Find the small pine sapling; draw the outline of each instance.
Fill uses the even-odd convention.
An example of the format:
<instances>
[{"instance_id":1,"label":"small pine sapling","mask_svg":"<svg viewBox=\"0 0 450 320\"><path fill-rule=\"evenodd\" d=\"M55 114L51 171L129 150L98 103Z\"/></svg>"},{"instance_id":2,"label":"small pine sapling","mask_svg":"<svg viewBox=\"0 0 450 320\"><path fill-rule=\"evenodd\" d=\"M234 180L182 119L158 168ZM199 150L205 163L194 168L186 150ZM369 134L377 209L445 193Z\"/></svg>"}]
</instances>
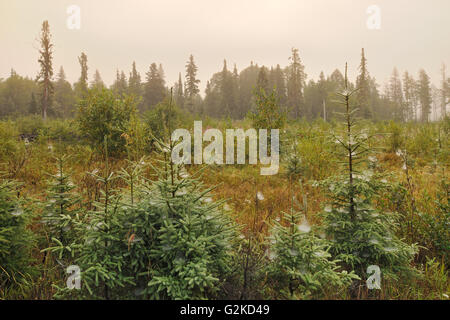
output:
<instances>
[{"instance_id":1,"label":"small pine sapling","mask_svg":"<svg viewBox=\"0 0 450 320\"><path fill-rule=\"evenodd\" d=\"M67 156L56 157L57 167L57 172L54 174L49 174L50 178L48 182L47 197L43 211L43 216L42 220L45 226L50 239L49 243L55 243L57 248L62 250L57 250L58 262L64 266L68 266L73 258L73 253L69 246L79 237L77 224L80 224L81 202L81 197L73 191L76 187L72 181L70 173L66 171L65 165L67 161Z\"/></svg>"},{"instance_id":2,"label":"small pine sapling","mask_svg":"<svg viewBox=\"0 0 450 320\"><path fill-rule=\"evenodd\" d=\"M29 220L28 214L17 196L17 192L18 184L9 180L0 180L0 299L3 297L9 297L26 298L27 290L30 284L31 276L33 272L31 250L34 240L32 233L27 228Z\"/></svg>"},{"instance_id":3,"label":"small pine sapling","mask_svg":"<svg viewBox=\"0 0 450 320\"><path fill-rule=\"evenodd\" d=\"M281 298L296 299L306 299L323 297L326 291L334 290L336 292L350 285L353 279L359 279L353 272L343 271L339 270L338 260L333 260L328 250L330 245L328 241L315 235L313 229L309 224L305 216L302 212L295 212L291 206L291 212L283 215L283 221L280 222L275 220L270 232L269 243L268 256L270 263L268 266L268 275L275 288L280 292Z\"/></svg>"},{"instance_id":4,"label":"small pine sapling","mask_svg":"<svg viewBox=\"0 0 450 320\"><path fill-rule=\"evenodd\" d=\"M342 133L333 134L332 139L339 145L342 152L338 154L342 160L345 173L335 176L321 182L330 199L321 214L323 218L323 229L327 237L331 242L330 252L334 258L342 261L341 265L349 271L353 269L359 277L364 280L368 278L366 271L369 265L376 265L380 267L384 278L396 278L400 275L414 270L411 266L411 262L417 251L416 246L407 244L397 237L395 233L397 229L397 214L386 212L381 212L373 205L377 195L389 187L385 177L370 170L363 170L361 164L366 162L366 155L371 151L367 143L369 137L365 131L356 128L355 109L351 107L350 98L355 91L347 90L347 75L345 81L345 90L339 95L342 99L341 103L346 107L343 115L345 119L345 128Z\"/></svg>"}]
</instances>

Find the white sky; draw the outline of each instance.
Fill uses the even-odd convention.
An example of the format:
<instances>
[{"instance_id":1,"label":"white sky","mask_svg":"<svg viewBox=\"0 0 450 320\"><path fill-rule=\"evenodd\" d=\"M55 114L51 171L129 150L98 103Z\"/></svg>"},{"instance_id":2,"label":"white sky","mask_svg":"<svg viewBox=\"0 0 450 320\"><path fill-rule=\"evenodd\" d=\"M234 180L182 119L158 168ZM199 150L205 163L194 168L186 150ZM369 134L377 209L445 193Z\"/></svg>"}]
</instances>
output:
<instances>
[{"instance_id":1,"label":"white sky","mask_svg":"<svg viewBox=\"0 0 450 320\"><path fill-rule=\"evenodd\" d=\"M450 64L450 0L221 0L41 0L0 0L0 78L8 77L12 66L19 74L34 77L38 71L38 37L42 21L49 20L55 46L54 55L55 74L62 64L70 82L76 81L80 72L77 57L83 51L88 55L90 81L96 68L100 71L103 79L108 85L112 83L117 67L129 74L134 59L142 78L152 62L163 63L168 85L178 80L178 72L182 71L184 77L184 66L189 54L193 53L199 69L202 90L213 73L221 70L224 57L231 69L236 62L239 72L253 61L261 65L287 65L291 47L298 47L309 78L317 79L321 69L328 75L338 66L342 71L345 61L349 62L350 76L354 80L362 46L366 49L369 70L381 86L389 77L394 66L401 72L408 70L416 76L420 68L425 68L435 84L439 84L441 63ZM73 4L81 7L81 30L71 30L66 27L67 7ZM381 30L369 30L366 25L368 5L377 4L381 9Z\"/></svg>"}]
</instances>

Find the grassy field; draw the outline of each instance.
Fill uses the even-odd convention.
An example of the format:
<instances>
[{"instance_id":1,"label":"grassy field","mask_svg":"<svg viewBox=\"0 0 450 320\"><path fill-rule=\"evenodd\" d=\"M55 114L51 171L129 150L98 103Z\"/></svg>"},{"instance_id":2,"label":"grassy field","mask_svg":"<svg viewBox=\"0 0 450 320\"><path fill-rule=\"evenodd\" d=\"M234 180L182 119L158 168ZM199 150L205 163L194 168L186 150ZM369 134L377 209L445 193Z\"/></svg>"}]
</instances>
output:
<instances>
[{"instance_id":1,"label":"grassy field","mask_svg":"<svg viewBox=\"0 0 450 320\"><path fill-rule=\"evenodd\" d=\"M304 299L448 299L450 292L448 277L449 253L448 168L450 123L448 119L438 123L430 123L360 122L359 127L370 133L370 161L361 165L363 170L370 169L389 186L378 191L372 202L382 216L386 212L397 212L395 235L409 245L416 244L417 250L409 264L415 274L396 271L395 276L385 277L382 270L381 290L368 290L363 279L351 285L321 286L313 290L303 283L298 288L287 293L279 288L281 280L271 274L270 243L267 239L275 222L287 225L283 218L287 213L300 212L312 227L321 227L328 196L320 182L343 172L337 144L330 139L330 133L343 127L341 122L305 121L290 121L280 133L281 147L281 166L278 174L271 176L260 176L259 165L186 165L186 171L191 175L202 167L201 179L205 188L214 187L205 202L226 201L220 204L220 213L229 217L236 226L229 254L230 271L219 280L205 285L191 297L249 299L253 298L272 299L300 298ZM55 247L53 231L43 221L52 199L49 189L53 178L58 172L58 157L66 156L64 168L74 186L67 192L81 197L79 201L66 208L70 210L76 207L80 216L99 209L97 202L102 202L105 185L91 173L102 176L102 172L118 172L132 168L130 161L140 161L141 165L137 178L155 182L162 179L154 176L161 154L149 139L139 134L139 127L145 132L146 122L135 124L120 138L126 140L126 151L110 155L107 162L103 148L91 144L89 138L80 133L75 120L50 120L43 122L38 118L27 117L0 122L0 164L4 179L21 183L14 186L14 194L25 211L24 231L29 232L23 258L2 264L0 299L22 298L31 299L74 298L158 298L150 294L129 296L126 292L139 287L136 283L109 287L108 295L75 290L63 293L67 277L61 261L75 259L69 255L65 258L56 251L42 251L46 248ZM205 119L204 123L213 128L250 128L251 121L229 121ZM109 183L109 188L114 189L125 198L131 189L123 175ZM124 244L125 250L114 255L129 253L136 233L127 233L120 241ZM185 127L192 128L192 123L186 120ZM99 285L108 281L91 280ZM340 270L349 267L338 263ZM132 275L132 270L122 271ZM168 294L159 298L171 298ZM375 257L373 264L379 263ZM27 268L21 269L24 262Z\"/></svg>"}]
</instances>

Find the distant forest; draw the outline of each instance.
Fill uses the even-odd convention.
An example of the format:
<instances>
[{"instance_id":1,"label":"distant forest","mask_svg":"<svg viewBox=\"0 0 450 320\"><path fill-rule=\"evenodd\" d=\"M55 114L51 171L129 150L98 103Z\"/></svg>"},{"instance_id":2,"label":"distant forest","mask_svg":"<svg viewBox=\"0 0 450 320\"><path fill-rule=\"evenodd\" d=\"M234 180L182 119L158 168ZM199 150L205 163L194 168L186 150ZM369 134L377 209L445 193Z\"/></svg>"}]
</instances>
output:
<instances>
[{"instance_id":1,"label":"distant forest","mask_svg":"<svg viewBox=\"0 0 450 320\"><path fill-rule=\"evenodd\" d=\"M338 68L328 76L321 72L317 81L308 78L298 49L293 48L286 67L259 65L253 62L240 72L235 65L231 66L224 60L223 67L207 81L204 95L200 95L199 82L197 75L198 67L192 55L187 60L184 75L180 72L178 81L172 85L166 83L162 64L151 63L145 75L141 75L137 70L135 62L131 63L131 70L128 74L124 71L117 70L116 79L109 89L119 96L133 95L139 99L138 109L142 113L152 109L168 96L171 87L176 105L180 108L196 114L219 118L243 119L254 106L254 91L262 89L275 92L280 106L285 107L291 117L311 119L320 118L330 120L338 107L335 101L335 93L344 88L344 75ZM36 79L20 76L12 68L8 79L0 79L0 117L4 118L32 114L54 117L69 118L75 114L78 102L90 90L107 88L97 69L92 79L88 79L88 70L95 67L89 66L87 54L83 53L79 56L80 72L79 80L73 84L68 82L62 65L56 73L52 61L54 53L49 24L44 22L42 28L40 42L41 47L38 62L42 68ZM358 88L356 95L357 104L361 106L359 113L363 118L376 120L417 121L425 122L445 117L450 95L450 81L443 64L439 87L433 86L425 70L421 69L416 76L408 72L401 75L395 67L389 81L381 87L370 74L370 65L363 48L357 78L353 84L350 80L350 89Z\"/></svg>"}]
</instances>

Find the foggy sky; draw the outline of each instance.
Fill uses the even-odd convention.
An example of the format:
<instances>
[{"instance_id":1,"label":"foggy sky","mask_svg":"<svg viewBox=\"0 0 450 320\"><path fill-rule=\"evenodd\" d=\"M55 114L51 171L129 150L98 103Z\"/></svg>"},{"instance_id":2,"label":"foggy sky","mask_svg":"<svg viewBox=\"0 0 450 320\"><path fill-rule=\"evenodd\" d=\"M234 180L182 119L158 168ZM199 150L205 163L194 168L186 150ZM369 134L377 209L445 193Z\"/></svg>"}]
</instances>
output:
<instances>
[{"instance_id":1,"label":"foggy sky","mask_svg":"<svg viewBox=\"0 0 450 320\"><path fill-rule=\"evenodd\" d=\"M167 84L172 86L181 71L184 80L184 66L190 54L194 55L199 71L202 93L207 80L215 73L222 69L223 59L227 59L230 70L235 62L239 71L248 66L250 61L267 66L279 64L283 67L287 65L291 47L298 48L309 79L317 79L322 69L327 76L336 68L343 70L345 62L349 62L349 77L354 80L359 62L361 47L365 48L370 72L381 86L388 79L395 65L402 74L406 69L417 78L418 69L425 68L434 83L439 86L441 64L445 62L450 70L450 0L444 0L263 0L163 0L57 0L0 0L0 78L7 78L12 67L20 74L35 77L38 72L38 37L43 19L49 21L54 45L54 67L56 75L60 65L64 67L68 80L72 83L79 78L80 70L77 58L83 50L88 56L90 82L96 68L107 85L113 84L116 69L124 70L128 77L134 59L143 80L151 62L162 63L165 71ZM367 17L366 8L374 3L381 8L381 30L369 30L366 25ZM67 7L73 4L81 7L81 30L71 30L66 27Z\"/></svg>"}]
</instances>

